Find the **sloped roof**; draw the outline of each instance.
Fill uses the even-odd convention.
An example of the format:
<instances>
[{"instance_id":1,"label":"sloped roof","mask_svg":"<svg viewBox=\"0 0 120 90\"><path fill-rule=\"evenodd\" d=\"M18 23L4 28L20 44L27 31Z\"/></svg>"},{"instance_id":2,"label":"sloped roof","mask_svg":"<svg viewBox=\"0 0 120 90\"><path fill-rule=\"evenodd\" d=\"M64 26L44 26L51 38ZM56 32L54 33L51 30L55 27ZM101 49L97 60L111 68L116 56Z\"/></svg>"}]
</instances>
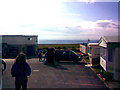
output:
<instances>
[{"instance_id":1,"label":"sloped roof","mask_svg":"<svg viewBox=\"0 0 120 90\"><path fill-rule=\"evenodd\" d=\"M98 43L88 43L89 46L92 46L90 45L94 46L98 46Z\"/></svg>"},{"instance_id":2,"label":"sloped roof","mask_svg":"<svg viewBox=\"0 0 120 90\"><path fill-rule=\"evenodd\" d=\"M0 36L5 37L17 37L15 36L20 37L37 37L37 35L0 35Z\"/></svg>"},{"instance_id":3,"label":"sloped roof","mask_svg":"<svg viewBox=\"0 0 120 90\"><path fill-rule=\"evenodd\" d=\"M120 36L104 36L102 37L105 41L105 42L109 43L112 42L120 42Z\"/></svg>"}]
</instances>

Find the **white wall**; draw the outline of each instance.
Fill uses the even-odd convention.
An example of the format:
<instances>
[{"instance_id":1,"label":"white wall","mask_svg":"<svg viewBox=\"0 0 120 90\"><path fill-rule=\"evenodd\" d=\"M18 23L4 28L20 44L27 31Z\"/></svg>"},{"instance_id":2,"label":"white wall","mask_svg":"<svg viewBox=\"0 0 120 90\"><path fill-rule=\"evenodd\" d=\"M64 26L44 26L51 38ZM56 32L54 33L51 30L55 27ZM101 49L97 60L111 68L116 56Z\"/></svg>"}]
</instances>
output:
<instances>
[{"instance_id":1,"label":"white wall","mask_svg":"<svg viewBox=\"0 0 120 90\"><path fill-rule=\"evenodd\" d=\"M100 50L100 64L106 72L107 69L106 68L107 57L108 59L107 50L107 46L106 42L102 39L98 42L100 42L99 45L101 47ZM104 48L105 48L105 49L104 50ZM104 54L103 55L103 53L104 53ZM103 57L104 57L104 58L103 59Z\"/></svg>"},{"instance_id":2,"label":"white wall","mask_svg":"<svg viewBox=\"0 0 120 90\"><path fill-rule=\"evenodd\" d=\"M100 64L103 68L106 72L106 60L104 60L101 56L100 58Z\"/></svg>"},{"instance_id":3,"label":"white wall","mask_svg":"<svg viewBox=\"0 0 120 90\"><path fill-rule=\"evenodd\" d=\"M89 48L88 52L90 63L91 65L93 61L93 59L101 57L100 56L100 48L98 44L96 42L95 44L93 43L94 44L89 43L88 46L88 50ZM99 47L99 51L98 49ZM90 50L90 48L91 48L91 49ZM98 53L98 54L97 55L97 53Z\"/></svg>"},{"instance_id":4,"label":"white wall","mask_svg":"<svg viewBox=\"0 0 120 90\"><path fill-rule=\"evenodd\" d=\"M103 47L107 50L103 51L100 52L106 52L106 54L105 58L101 58L105 56L101 54L100 57L100 64L103 68L104 70L110 73L113 73L114 77L112 78L115 80L120 80L120 47L113 47L114 45L116 44L111 45L112 47L111 47L109 46L108 48L106 43L102 38L99 42L99 44L102 48L103 50ZM109 59L108 53L109 54L109 52L108 52L110 47L111 48L113 49L112 53L110 53L111 54L113 55L110 55L114 57L113 58L110 62L108 59Z\"/></svg>"},{"instance_id":5,"label":"white wall","mask_svg":"<svg viewBox=\"0 0 120 90\"><path fill-rule=\"evenodd\" d=\"M89 55L93 58L98 58L100 56L100 52L100 51L97 50L97 51L96 51L97 48L101 48L98 46L93 46L95 45L92 46L88 46L89 50L88 55ZM92 48L91 50L91 54L90 51L90 47ZM99 54L97 54L95 53L98 52L99 52Z\"/></svg>"},{"instance_id":6,"label":"white wall","mask_svg":"<svg viewBox=\"0 0 120 90\"><path fill-rule=\"evenodd\" d=\"M99 44L99 46L103 47L107 47L107 44L106 43L102 38Z\"/></svg>"},{"instance_id":7,"label":"white wall","mask_svg":"<svg viewBox=\"0 0 120 90\"><path fill-rule=\"evenodd\" d=\"M87 47L85 45L81 45L80 43L80 51L85 54L87 54Z\"/></svg>"}]
</instances>

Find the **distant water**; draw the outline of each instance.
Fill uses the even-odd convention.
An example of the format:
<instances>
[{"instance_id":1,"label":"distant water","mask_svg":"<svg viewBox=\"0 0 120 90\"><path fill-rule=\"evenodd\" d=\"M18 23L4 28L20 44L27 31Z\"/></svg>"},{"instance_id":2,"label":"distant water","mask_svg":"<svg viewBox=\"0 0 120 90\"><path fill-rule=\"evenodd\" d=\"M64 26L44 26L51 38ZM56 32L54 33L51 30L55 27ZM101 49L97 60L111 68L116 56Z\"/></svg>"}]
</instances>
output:
<instances>
[{"instance_id":1,"label":"distant water","mask_svg":"<svg viewBox=\"0 0 120 90\"><path fill-rule=\"evenodd\" d=\"M76 44L85 43L89 41L87 40L39 40L39 44ZM89 43L97 43L99 41L97 40L90 40Z\"/></svg>"}]
</instances>

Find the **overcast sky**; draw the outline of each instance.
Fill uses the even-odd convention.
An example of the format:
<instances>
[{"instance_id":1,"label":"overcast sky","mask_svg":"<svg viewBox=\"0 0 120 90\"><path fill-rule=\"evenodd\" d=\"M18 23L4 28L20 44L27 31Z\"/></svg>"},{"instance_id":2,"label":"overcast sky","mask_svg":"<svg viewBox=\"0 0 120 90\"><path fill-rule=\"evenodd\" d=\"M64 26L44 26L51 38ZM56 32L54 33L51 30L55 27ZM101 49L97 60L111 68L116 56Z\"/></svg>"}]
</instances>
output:
<instances>
[{"instance_id":1,"label":"overcast sky","mask_svg":"<svg viewBox=\"0 0 120 90\"><path fill-rule=\"evenodd\" d=\"M102 2L102 0L96 0L98 1L92 0L2 0L1 4L0 5L2 16L0 24L0 34L3 35L38 35L40 41L41 40L84 40L89 38L90 39L98 39L102 36L109 35L117 35L118 33L117 25L118 23L118 1L120 0L116 0L109 2L106 0L106 2Z\"/></svg>"}]
</instances>

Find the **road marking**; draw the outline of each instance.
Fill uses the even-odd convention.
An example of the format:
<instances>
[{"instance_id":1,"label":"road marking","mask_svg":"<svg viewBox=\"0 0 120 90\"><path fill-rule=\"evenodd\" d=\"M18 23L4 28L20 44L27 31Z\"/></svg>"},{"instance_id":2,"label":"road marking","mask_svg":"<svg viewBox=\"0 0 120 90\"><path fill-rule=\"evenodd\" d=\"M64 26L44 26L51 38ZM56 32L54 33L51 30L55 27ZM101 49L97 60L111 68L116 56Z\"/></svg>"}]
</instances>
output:
<instances>
[{"instance_id":1,"label":"road marking","mask_svg":"<svg viewBox=\"0 0 120 90\"><path fill-rule=\"evenodd\" d=\"M40 70L34 70L32 71L38 72Z\"/></svg>"},{"instance_id":2,"label":"road marking","mask_svg":"<svg viewBox=\"0 0 120 90\"><path fill-rule=\"evenodd\" d=\"M86 64L85 67L91 67L93 65L91 64Z\"/></svg>"}]
</instances>

